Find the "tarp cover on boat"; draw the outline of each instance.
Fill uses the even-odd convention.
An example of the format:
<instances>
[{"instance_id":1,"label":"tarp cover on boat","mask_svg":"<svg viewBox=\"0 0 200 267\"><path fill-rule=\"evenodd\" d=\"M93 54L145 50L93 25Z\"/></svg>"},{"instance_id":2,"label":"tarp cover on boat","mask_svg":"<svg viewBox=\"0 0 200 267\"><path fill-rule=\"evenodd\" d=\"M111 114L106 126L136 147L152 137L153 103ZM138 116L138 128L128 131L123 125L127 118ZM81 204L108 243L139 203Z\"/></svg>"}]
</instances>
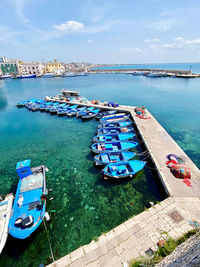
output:
<instances>
[{"instance_id":1,"label":"tarp cover on boat","mask_svg":"<svg viewBox=\"0 0 200 267\"><path fill-rule=\"evenodd\" d=\"M36 174L35 174L28 176L27 177L22 179L20 190L21 193L29 191L40 188L44 187L43 186L43 175L42 173L38 173Z\"/></svg>"}]
</instances>

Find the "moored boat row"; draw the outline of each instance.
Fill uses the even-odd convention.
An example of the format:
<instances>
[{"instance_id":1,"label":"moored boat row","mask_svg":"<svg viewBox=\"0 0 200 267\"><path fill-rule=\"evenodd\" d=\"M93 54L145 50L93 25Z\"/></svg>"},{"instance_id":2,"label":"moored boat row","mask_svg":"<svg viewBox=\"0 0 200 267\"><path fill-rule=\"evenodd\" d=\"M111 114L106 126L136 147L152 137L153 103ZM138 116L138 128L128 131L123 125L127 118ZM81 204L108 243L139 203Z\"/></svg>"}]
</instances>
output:
<instances>
[{"instance_id":1,"label":"moored boat row","mask_svg":"<svg viewBox=\"0 0 200 267\"><path fill-rule=\"evenodd\" d=\"M130 119L128 114L124 113L115 113L107 113L97 117L100 119L100 123L97 129L97 135L93 139L92 152L98 154L94 156L94 160L95 164L100 166L104 166L102 173L104 180L123 180L127 178L132 178L138 171L142 170L146 163L145 161L135 160L131 160L136 156L136 152L128 151L135 148L139 143L132 140L136 135L134 132L133 124Z\"/></svg>"}]
</instances>

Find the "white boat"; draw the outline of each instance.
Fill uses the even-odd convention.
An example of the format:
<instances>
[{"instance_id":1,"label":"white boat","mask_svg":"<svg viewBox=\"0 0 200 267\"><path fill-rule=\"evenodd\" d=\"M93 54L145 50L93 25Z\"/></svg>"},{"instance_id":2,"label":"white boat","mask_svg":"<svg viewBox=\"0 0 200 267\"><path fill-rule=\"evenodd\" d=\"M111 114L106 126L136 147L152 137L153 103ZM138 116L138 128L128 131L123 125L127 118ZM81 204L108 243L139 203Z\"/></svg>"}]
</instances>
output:
<instances>
[{"instance_id":1,"label":"white boat","mask_svg":"<svg viewBox=\"0 0 200 267\"><path fill-rule=\"evenodd\" d=\"M4 74L6 75L1 75L2 80L3 79L6 79L13 78L13 75L9 74Z\"/></svg>"},{"instance_id":2,"label":"white boat","mask_svg":"<svg viewBox=\"0 0 200 267\"><path fill-rule=\"evenodd\" d=\"M8 194L3 201L0 202L0 255L5 245L7 239L8 233L8 226L9 220L11 216L12 207L14 196L13 198L13 194Z\"/></svg>"},{"instance_id":3,"label":"white boat","mask_svg":"<svg viewBox=\"0 0 200 267\"><path fill-rule=\"evenodd\" d=\"M41 76L44 78L48 78L55 77L55 73L46 73Z\"/></svg>"}]
</instances>

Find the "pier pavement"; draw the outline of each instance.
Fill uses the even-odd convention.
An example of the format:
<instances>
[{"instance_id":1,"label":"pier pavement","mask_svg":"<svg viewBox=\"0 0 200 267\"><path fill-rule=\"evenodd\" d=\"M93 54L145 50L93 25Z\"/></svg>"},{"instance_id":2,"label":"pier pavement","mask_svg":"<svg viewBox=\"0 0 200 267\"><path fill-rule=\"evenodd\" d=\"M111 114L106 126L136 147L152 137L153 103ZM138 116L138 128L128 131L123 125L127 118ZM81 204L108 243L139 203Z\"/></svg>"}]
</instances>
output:
<instances>
[{"instance_id":1,"label":"pier pavement","mask_svg":"<svg viewBox=\"0 0 200 267\"><path fill-rule=\"evenodd\" d=\"M92 267L100 266L105 267L120 267L131 260L148 254L149 250L154 251L158 249L157 244L159 240L171 237L176 239L193 228L191 220L200 221L200 172L198 168L165 130L151 114L147 110L147 115L152 119L144 120L137 117L134 111L134 107L128 106L121 106L116 109L123 111L129 111L144 141L145 146L149 150L152 160L155 164L159 177L168 197L160 203L124 222L107 233L100 236L97 241L93 241L89 244L81 247L51 264L47 267L77 267L81 266ZM175 154L183 159L190 168L192 173L191 183L193 187L188 187L182 180L174 177L165 163L167 154ZM97 107L105 108L105 106L99 105L93 105Z\"/></svg>"}]
</instances>

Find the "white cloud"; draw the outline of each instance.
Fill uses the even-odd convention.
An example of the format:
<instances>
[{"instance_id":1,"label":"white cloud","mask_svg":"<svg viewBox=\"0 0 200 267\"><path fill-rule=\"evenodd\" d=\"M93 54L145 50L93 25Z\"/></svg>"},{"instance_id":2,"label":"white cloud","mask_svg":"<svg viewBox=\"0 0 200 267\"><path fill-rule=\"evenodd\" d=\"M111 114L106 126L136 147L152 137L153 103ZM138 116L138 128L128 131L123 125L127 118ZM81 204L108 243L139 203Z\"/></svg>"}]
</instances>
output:
<instances>
[{"instance_id":1,"label":"white cloud","mask_svg":"<svg viewBox=\"0 0 200 267\"><path fill-rule=\"evenodd\" d=\"M155 31L164 32L168 30L177 24L177 21L170 19L168 20L163 20L155 22L149 24L148 27L149 28Z\"/></svg>"},{"instance_id":2,"label":"white cloud","mask_svg":"<svg viewBox=\"0 0 200 267\"><path fill-rule=\"evenodd\" d=\"M139 48L135 47L124 47L120 49L120 52L126 54L139 53L137 52L141 53L143 50Z\"/></svg>"},{"instance_id":3,"label":"white cloud","mask_svg":"<svg viewBox=\"0 0 200 267\"><path fill-rule=\"evenodd\" d=\"M86 42L91 43L92 43L92 40L89 40Z\"/></svg>"},{"instance_id":4,"label":"white cloud","mask_svg":"<svg viewBox=\"0 0 200 267\"><path fill-rule=\"evenodd\" d=\"M178 38L175 38L173 42L165 44L160 45L161 47L166 48L170 48L174 49L179 48L195 48L200 47L200 38L191 40L188 40L181 37L176 37Z\"/></svg>"},{"instance_id":5,"label":"white cloud","mask_svg":"<svg viewBox=\"0 0 200 267\"><path fill-rule=\"evenodd\" d=\"M71 20L72 21L66 21L66 23L63 23L58 25L54 25L54 29L55 28L58 30L63 31L68 30L75 31L83 29L84 27L83 23Z\"/></svg>"},{"instance_id":6,"label":"white cloud","mask_svg":"<svg viewBox=\"0 0 200 267\"><path fill-rule=\"evenodd\" d=\"M27 0L11 0L10 3L12 7L15 11L18 16L23 22L28 23L29 21L29 20L24 14L24 8L26 4L29 1Z\"/></svg>"},{"instance_id":7,"label":"white cloud","mask_svg":"<svg viewBox=\"0 0 200 267\"><path fill-rule=\"evenodd\" d=\"M160 39L156 38L152 38L154 39L145 39L144 42L146 43L150 42L155 43L160 42Z\"/></svg>"}]
</instances>

